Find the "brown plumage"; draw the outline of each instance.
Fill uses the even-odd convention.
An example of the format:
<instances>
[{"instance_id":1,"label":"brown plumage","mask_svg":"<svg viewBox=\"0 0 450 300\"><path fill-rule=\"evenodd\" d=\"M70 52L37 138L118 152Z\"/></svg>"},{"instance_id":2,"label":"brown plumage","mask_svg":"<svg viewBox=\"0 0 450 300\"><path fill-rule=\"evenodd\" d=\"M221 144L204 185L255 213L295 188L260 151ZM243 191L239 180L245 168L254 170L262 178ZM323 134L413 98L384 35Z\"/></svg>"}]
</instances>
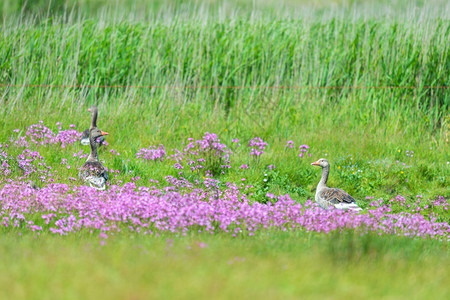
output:
<instances>
[{"instance_id":1,"label":"brown plumage","mask_svg":"<svg viewBox=\"0 0 450 300\"><path fill-rule=\"evenodd\" d=\"M333 206L340 209L347 209L357 211L362 210L356 203L355 199L346 192L340 189L336 188L331 188L327 187L327 183L330 167L328 160L324 159L320 159L317 161L311 164L322 167L322 176L316 190L315 200L321 207L326 208Z\"/></svg>"},{"instance_id":2,"label":"brown plumage","mask_svg":"<svg viewBox=\"0 0 450 300\"><path fill-rule=\"evenodd\" d=\"M80 179L87 183L91 186L101 190L105 189L106 185L106 181L108 180L108 175L106 170L104 166L98 161L86 161L80 169L79 174Z\"/></svg>"},{"instance_id":3,"label":"brown plumage","mask_svg":"<svg viewBox=\"0 0 450 300\"><path fill-rule=\"evenodd\" d=\"M333 204L344 203L350 203L355 202L355 199L348 194L344 191L340 189L334 188L325 188L320 191L320 197L324 199L328 199L329 202Z\"/></svg>"},{"instance_id":4,"label":"brown plumage","mask_svg":"<svg viewBox=\"0 0 450 300\"><path fill-rule=\"evenodd\" d=\"M103 165L98 159L97 146L96 142L97 138L102 137L109 133L102 131L96 127L97 113L97 108L93 106L92 110L93 110L91 126L89 130L89 140L91 148L91 152L86 162L80 167L79 172L79 178L83 181L87 183L91 186L101 190L104 190L106 187L106 183L108 176L106 169Z\"/></svg>"}]
</instances>

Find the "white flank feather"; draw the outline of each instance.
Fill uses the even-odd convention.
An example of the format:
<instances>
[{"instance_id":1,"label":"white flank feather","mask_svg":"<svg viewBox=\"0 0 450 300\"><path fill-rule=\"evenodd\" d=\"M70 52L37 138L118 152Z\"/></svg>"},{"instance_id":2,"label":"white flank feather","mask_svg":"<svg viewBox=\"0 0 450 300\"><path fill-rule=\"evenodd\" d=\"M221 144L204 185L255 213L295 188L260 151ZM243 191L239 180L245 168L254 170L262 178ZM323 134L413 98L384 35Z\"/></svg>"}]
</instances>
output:
<instances>
[{"instance_id":1,"label":"white flank feather","mask_svg":"<svg viewBox=\"0 0 450 300\"><path fill-rule=\"evenodd\" d=\"M338 209L350 210L355 211L362 211L362 209L355 203L337 203L339 204L334 204L334 207Z\"/></svg>"}]
</instances>

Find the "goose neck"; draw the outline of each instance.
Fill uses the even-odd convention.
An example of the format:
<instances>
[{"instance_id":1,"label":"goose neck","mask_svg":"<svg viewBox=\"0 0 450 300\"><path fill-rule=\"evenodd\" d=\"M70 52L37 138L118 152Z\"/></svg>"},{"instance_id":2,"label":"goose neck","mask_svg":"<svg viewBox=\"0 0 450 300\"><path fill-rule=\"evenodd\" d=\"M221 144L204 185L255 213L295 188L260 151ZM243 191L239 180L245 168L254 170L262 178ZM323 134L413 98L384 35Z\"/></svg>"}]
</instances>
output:
<instances>
[{"instance_id":1,"label":"goose neck","mask_svg":"<svg viewBox=\"0 0 450 300\"><path fill-rule=\"evenodd\" d=\"M96 107L92 109L92 114L91 129L97 127L96 120L97 122L98 111Z\"/></svg>"},{"instance_id":2,"label":"goose neck","mask_svg":"<svg viewBox=\"0 0 450 300\"><path fill-rule=\"evenodd\" d=\"M90 138L90 142L91 152L88 158L88 161L98 161L98 156L96 142L91 136Z\"/></svg>"},{"instance_id":3,"label":"goose neck","mask_svg":"<svg viewBox=\"0 0 450 300\"><path fill-rule=\"evenodd\" d=\"M329 172L330 167L328 166L322 168L322 176L320 181L318 185L320 187L326 187L327 185L327 183Z\"/></svg>"}]
</instances>

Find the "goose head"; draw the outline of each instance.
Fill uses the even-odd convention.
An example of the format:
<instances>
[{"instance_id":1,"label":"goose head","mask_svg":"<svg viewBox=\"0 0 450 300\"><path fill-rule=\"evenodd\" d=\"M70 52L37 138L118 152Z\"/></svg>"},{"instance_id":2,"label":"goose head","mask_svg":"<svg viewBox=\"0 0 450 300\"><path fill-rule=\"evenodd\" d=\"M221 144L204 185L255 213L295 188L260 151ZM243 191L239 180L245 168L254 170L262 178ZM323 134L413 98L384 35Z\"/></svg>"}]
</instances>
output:
<instances>
[{"instance_id":1,"label":"goose head","mask_svg":"<svg viewBox=\"0 0 450 300\"><path fill-rule=\"evenodd\" d=\"M98 140L96 139L103 136L108 135L108 132L101 131L101 130L96 127L90 129L90 139L94 141Z\"/></svg>"},{"instance_id":2,"label":"goose head","mask_svg":"<svg viewBox=\"0 0 450 300\"><path fill-rule=\"evenodd\" d=\"M322 158L310 164L315 166L319 166L323 168L324 168L329 166L329 163L327 159L324 159Z\"/></svg>"}]
</instances>

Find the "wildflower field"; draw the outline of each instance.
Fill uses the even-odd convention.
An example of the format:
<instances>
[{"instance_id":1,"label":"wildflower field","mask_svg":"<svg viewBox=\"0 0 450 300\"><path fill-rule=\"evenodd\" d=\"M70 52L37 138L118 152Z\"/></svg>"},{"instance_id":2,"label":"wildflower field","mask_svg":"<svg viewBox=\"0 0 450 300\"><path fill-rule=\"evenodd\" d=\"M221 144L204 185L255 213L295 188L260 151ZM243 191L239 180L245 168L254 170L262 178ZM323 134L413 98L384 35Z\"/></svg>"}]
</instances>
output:
<instances>
[{"instance_id":1,"label":"wildflower field","mask_svg":"<svg viewBox=\"0 0 450 300\"><path fill-rule=\"evenodd\" d=\"M450 91L450 5L445 1L286 1L173 1L15 1L5 0L0 7L1 25L0 46L0 299L181 299L228 299L232 297L255 299L445 298L449 293L450 186L449 115ZM91 124L90 106L98 106L98 128L109 133L97 152L110 177L104 192L85 185L78 178L78 168L86 161L91 148L80 144L81 133ZM363 211L323 210L313 200L321 172L310 164L321 157L331 161L329 186L342 188L354 197Z\"/></svg>"}]
</instances>

